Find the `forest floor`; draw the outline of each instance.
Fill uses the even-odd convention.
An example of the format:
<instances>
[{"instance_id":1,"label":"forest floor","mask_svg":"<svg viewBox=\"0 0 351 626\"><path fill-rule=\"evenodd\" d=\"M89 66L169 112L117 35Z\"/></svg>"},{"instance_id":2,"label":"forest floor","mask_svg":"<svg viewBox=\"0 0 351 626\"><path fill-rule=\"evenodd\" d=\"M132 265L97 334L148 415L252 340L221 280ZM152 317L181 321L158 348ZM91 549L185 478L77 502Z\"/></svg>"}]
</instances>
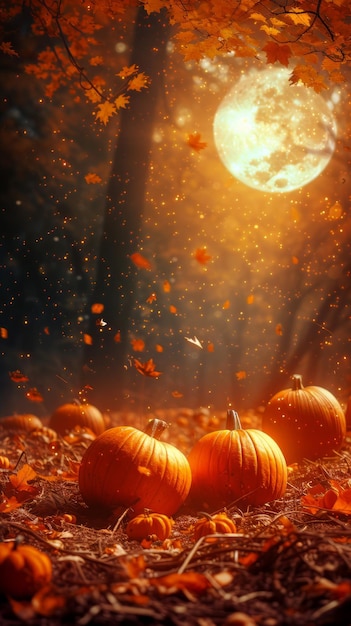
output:
<instances>
[{"instance_id":1,"label":"forest floor","mask_svg":"<svg viewBox=\"0 0 351 626\"><path fill-rule=\"evenodd\" d=\"M351 504L349 482L351 474L351 432L347 436L342 449L329 457L313 462L307 460L289 468L288 488L283 498L261 507L242 510L235 503L226 510L237 526L237 533L216 536L215 540L193 541L193 527L200 514L185 507L176 514L171 537L163 542L151 539L140 543L129 540L125 532L126 518L120 512L107 518L89 510L82 500L77 483L77 471L81 457L91 440L89 433L78 431L63 438L54 436L45 429L28 434L4 431L0 428L0 454L10 458L11 468L0 470L1 489L4 493L0 518L0 541L18 538L49 554L53 567L53 582L28 601L18 601L5 597L0 598L0 623L4 626L13 626L25 623L31 626L110 624L167 624L177 626L210 626L351 625ZM199 437L210 430L224 427L225 414L212 419L206 412L184 409L162 413L162 418L172 423L167 437L186 453ZM321 496L330 488L343 493L331 508ZM136 415L119 415L112 417L112 424L129 423L138 427ZM259 427L259 419L250 413L240 418L244 427Z\"/></svg>"}]
</instances>

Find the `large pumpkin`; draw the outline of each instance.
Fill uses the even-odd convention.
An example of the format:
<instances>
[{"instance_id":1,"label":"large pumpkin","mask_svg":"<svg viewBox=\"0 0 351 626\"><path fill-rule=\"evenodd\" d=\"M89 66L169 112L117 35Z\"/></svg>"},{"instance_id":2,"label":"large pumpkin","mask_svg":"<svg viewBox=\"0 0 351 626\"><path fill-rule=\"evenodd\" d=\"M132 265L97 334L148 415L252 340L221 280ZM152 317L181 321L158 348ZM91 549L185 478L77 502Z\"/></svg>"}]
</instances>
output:
<instances>
[{"instance_id":1,"label":"large pumpkin","mask_svg":"<svg viewBox=\"0 0 351 626\"><path fill-rule=\"evenodd\" d=\"M55 410L51 416L49 426L59 434L64 435L78 426L89 428L91 431L97 435L101 434L105 429L105 422L102 414L98 408L88 403L71 402L61 405Z\"/></svg>"},{"instance_id":2,"label":"large pumpkin","mask_svg":"<svg viewBox=\"0 0 351 626\"><path fill-rule=\"evenodd\" d=\"M112 509L119 507L132 507L134 514L143 513L145 507L155 512L171 515L176 512L187 496L190 488L191 476L189 464L184 454L171 444L158 441L167 424L161 420L154 419L149 422L144 432L130 426L117 426L106 431L94 440L83 456L79 472L79 485L83 498L88 505Z\"/></svg>"},{"instance_id":3,"label":"large pumpkin","mask_svg":"<svg viewBox=\"0 0 351 626\"><path fill-rule=\"evenodd\" d=\"M50 558L44 553L32 546L21 544L15 541L0 543L0 592L18 600L23 600L30 599L34 594L51 581L52 575L52 566Z\"/></svg>"},{"instance_id":4,"label":"large pumpkin","mask_svg":"<svg viewBox=\"0 0 351 626\"><path fill-rule=\"evenodd\" d=\"M346 421L342 408L337 399L326 389L316 386L303 386L301 375L294 375L292 381L292 387L281 391L274 395L268 403L263 415L262 426L263 430L274 438L283 451L288 463L298 461L304 458L316 459L331 453L340 447L346 432Z\"/></svg>"},{"instance_id":5,"label":"large pumpkin","mask_svg":"<svg viewBox=\"0 0 351 626\"><path fill-rule=\"evenodd\" d=\"M278 498L284 494L287 482L287 469L284 457L280 449L273 439L261 431L254 429L242 430L238 414L230 409L227 414L226 429L212 432L205 435L196 443L190 452L188 458L192 473L192 484L190 495L192 501L206 510L223 508L235 503L239 506L249 504L260 505Z\"/></svg>"}]
</instances>

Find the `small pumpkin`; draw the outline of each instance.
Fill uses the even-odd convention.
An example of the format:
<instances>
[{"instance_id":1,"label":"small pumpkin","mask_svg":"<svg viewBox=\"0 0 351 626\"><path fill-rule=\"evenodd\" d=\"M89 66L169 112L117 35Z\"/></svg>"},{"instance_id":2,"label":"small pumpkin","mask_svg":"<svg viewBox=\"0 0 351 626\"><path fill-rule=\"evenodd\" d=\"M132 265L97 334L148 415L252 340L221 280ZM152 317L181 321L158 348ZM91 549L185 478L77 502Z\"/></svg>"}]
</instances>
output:
<instances>
[{"instance_id":1,"label":"small pumpkin","mask_svg":"<svg viewBox=\"0 0 351 626\"><path fill-rule=\"evenodd\" d=\"M136 516L129 521L126 528L126 533L129 539L140 541L146 539L150 536L155 535L159 540L163 541L170 536L174 522L170 517L164 514L152 512L145 510L145 512Z\"/></svg>"},{"instance_id":2,"label":"small pumpkin","mask_svg":"<svg viewBox=\"0 0 351 626\"><path fill-rule=\"evenodd\" d=\"M267 405L262 418L262 430L274 438L282 450L288 463L296 462L304 458L316 459L331 453L340 447L346 433L346 422L343 410L337 399L326 389L316 386L303 386L301 375L294 375L292 379L292 386L277 393L271 398Z\"/></svg>"},{"instance_id":3,"label":"small pumpkin","mask_svg":"<svg viewBox=\"0 0 351 626\"><path fill-rule=\"evenodd\" d=\"M80 490L84 500L90 506L111 509L122 507L132 507L135 514L142 513L145 508L168 515L175 513L188 495L191 483L191 474L188 461L184 454L174 446L159 439L167 425L163 420L153 419L148 424L144 432L131 426L119 426L109 429L96 438L85 452L82 459L78 477Z\"/></svg>"},{"instance_id":4,"label":"small pumpkin","mask_svg":"<svg viewBox=\"0 0 351 626\"><path fill-rule=\"evenodd\" d=\"M213 515L211 515L204 513L202 518L201 518L195 523L194 530L194 537L195 541L199 540L200 538L205 536L210 535L217 533L235 533L237 530L236 525L232 519L224 512Z\"/></svg>"},{"instance_id":5,"label":"small pumpkin","mask_svg":"<svg viewBox=\"0 0 351 626\"><path fill-rule=\"evenodd\" d=\"M21 414L0 418L0 427L4 428L4 429L9 431L30 432L36 429L42 428L42 423L40 419L36 416L28 413L29 414Z\"/></svg>"},{"instance_id":6,"label":"small pumpkin","mask_svg":"<svg viewBox=\"0 0 351 626\"><path fill-rule=\"evenodd\" d=\"M190 494L190 498L204 510L225 508L230 504L238 501L240 505L245 504L260 505L281 497L285 493L287 481L287 468L284 456L279 447L271 437L259 430L253 429L242 429L238 414L232 410L228 410L225 429L208 433L196 442L189 454L188 458L192 473L192 484Z\"/></svg>"},{"instance_id":7,"label":"small pumpkin","mask_svg":"<svg viewBox=\"0 0 351 626\"><path fill-rule=\"evenodd\" d=\"M17 541L0 543L0 592L18 600L26 600L31 598L34 594L51 581L52 575L52 566L50 558L43 552L30 545L22 544Z\"/></svg>"},{"instance_id":8,"label":"small pumpkin","mask_svg":"<svg viewBox=\"0 0 351 626\"><path fill-rule=\"evenodd\" d=\"M88 403L79 403L77 400L60 406L52 413L49 424L49 427L54 430L60 435L64 435L71 431L77 426L89 428L92 432L98 435L105 431L105 422L102 414L98 408Z\"/></svg>"}]
</instances>

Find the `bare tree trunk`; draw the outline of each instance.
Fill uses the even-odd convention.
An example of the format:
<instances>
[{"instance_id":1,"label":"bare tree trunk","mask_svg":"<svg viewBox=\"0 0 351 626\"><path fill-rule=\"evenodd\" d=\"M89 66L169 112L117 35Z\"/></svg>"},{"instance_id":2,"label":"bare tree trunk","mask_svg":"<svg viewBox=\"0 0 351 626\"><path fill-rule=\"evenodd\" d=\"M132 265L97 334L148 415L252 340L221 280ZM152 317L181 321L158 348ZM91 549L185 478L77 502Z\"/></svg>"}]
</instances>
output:
<instances>
[{"instance_id":1,"label":"bare tree trunk","mask_svg":"<svg viewBox=\"0 0 351 626\"><path fill-rule=\"evenodd\" d=\"M99 324L98 315L92 315L89 331L93 343L85 348L83 372L83 384L93 387L88 398L103 409L120 407L128 395L127 355L129 346L128 333L132 319L138 271L129 256L138 250L141 242L141 232L153 128L159 102L166 55L166 47L170 28L163 13L147 15L142 7L137 12L133 46L130 65L134 64L150 78L149 87L136 94L130 109L122 111L119 136L107 190L103 230L97 262L96 282L92 303L104 304L104 309L101 315L106 326Z\"/></svg>"}]
</instances>

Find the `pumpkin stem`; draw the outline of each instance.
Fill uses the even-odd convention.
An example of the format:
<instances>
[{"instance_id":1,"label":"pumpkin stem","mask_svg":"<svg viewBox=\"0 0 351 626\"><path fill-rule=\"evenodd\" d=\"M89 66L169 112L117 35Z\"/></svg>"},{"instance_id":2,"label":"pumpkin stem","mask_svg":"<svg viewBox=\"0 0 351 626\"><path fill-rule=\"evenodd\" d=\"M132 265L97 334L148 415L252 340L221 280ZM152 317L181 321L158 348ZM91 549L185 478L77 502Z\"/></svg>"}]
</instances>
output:
<instances>
[{"instance_id":1,"label":"pumpkin stem","mask_svg":"<svg viewBox=\"0 0 351 626\"><path fill-rule=\"evenodd\" d=\"M210 514L209 513L200 511L200 512L197 513L198 516L200 516L204 517L209 520L212 520L213 518L214 517Z\"/></svg>"},{"instance_id":2,"label":"pumpkin stem","mask_svg":"<svg viewBox=\"0 0 351 626\"><path fill-rule=\"evenodd\" d=\"M147 434L153 438L159 440L163 432L168 428L168 423L163 420L162 420L155 418L156 419L151 419L148 423L144 431Z\"/></svg>"},{"instance_id":3,"label":"pumpkin stem","mask_svg":"<svg viewBox=\"0 0 351 626\"><path fill-rule=\"evenodd\" d=\"M302 376L298 374L294 374L296 375L293 375L292 380L293 384L292 385L292 390L296 391L297 390L301 390L304 388L302 382Z\"/></svg>"},{"instance_id":4,"label":"pumpkin stem","mask_svg":"<svg viewBox=\"0 0 351 626\"><path fill-rule=\"evenodd\" d=\"M226 429L229 430L238 430L242 428L239 416L237 412L233 410L228 410L227 412Z\"/></svg>"}]
</instances>

